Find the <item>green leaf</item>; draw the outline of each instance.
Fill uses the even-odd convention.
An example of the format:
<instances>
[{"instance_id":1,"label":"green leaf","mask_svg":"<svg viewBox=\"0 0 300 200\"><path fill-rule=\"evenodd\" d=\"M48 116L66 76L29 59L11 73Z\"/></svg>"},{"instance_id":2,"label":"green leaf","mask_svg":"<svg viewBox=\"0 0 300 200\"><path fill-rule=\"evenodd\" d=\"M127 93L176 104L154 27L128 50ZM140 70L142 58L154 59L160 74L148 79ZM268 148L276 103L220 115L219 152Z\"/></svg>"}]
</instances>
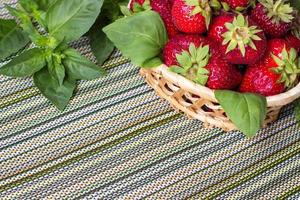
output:
<instances>
[{"instance_id":1,"label":"green leaf","mask_svg":"<svg viewBox=\"0 0 300 200\"><path fill-rule=\"evenodd\" d=\"M158 57L154 57L156 58L153 58L144 62L143 65L144 66L146 67L144 68L150 68L157 67L163 64L162 60Z\"/></svg>"},{"instance_id":2,"label":"green leaf","mask_svg":"<svg viewBox=\"0 0 300 200\"><path fill-rule=\"evenodd\" d=\"M33 0L39 5L39 9L44 11L48 11L58 0Z\"/></svg>"},{"instance_id":3,"label":"green leaf","mask_svg":"<svg viewBox=\"0 0 300 200\"><path fill-rule=\"evenodd\" d=\"M291 2L292 7L296 9L300 12L300 1L298 0L289 0L290 4Z\"/></svg>"},{"instance_id":4,"label":"green leaf","mask_svg":"<svg viewBox=\"0 0 300 200\"><path fill-rule=\"evenodd\" d=\"M77 39L87 32L96 20L100 12L104 0L71 0L73 1L67 0L58 0L48 11L46 17L46 23L47 23L50 35L61 41L63 40L67 41L72 41Z\"/></svg>"},{"instance_id":5,"label":"green leaf","mask_svg":"<svg viewBox=\"0 0 300 200\"><path fill-rule=\"evenodd\" d=\"M120 6L120 9L123 15L126 16L131 16L133 14L131 10L126 6Z\"/></svg>"},{"instance_id":6,"label":"green leaf","mask_svg":"<svg viewBox=\"0 0 300 200\"><path fill-rule=\"evenodd\" d=\"M66 67L66 71L68 75L74 79L92 80L103 76L106 75L106 71L102 68L98 66L83 56L74 49L70 48L71 49L68 49L63 52L66 56L66 58L62 60L65 67Z\"/></svg>"},{"instance_id":7,"label":"green leaf","mask_svg":"<svg viewBox=\"0 0 300 200\"><path fill-rule=\"evenodd\" d=\"M42 69L46 64L46 60L44 54L42 50L38 48L34 48L24 52L7 64L0 68L0 74L13 77L24 77L29 76Z\"/></svg>"},{"instance_id":8,"label":"green leaf","mask_svg":"<svg viewBox=\"0 0 300 200\"><path fill-rule=\"evenodd\" d=\"M298 100L294 101L294 112L297 123L299 128L300 128L300 99L296 99Z\"/></svg>"},{"instance_id":9,"label":"green leaf","mask_svg":"<svg viewBox=\"0 0 300 200\"><path fill-rule=\"evenodd\" d=\"M117 21L105 27L103 30L109 38L115 45L119 49L120 49L124 56L130 58L133 63L137 65L143 67L148 67L143 65L146 61L156 57L160 54L163 48L167 41L167 33L163 22L160 16L156 12L152 11L145 11L135 15L117 20Z\"/></svg>"},{"instance_id":10,"label":"green leaf","mask_svg":"<svg viewBox=\"0 0 300 200\"><path fill-rule=\"evenodd\" d=\"M48 70L49 72L53 79L54 78L59 84L60 85L62 85L65 77L65 69L63 65L61 63L57 62L53 56L52 56L47 60Z\"/></svg>"},{"instance_id":11,"label":"green leaf","mask_svg":"<svg viewBox=\"0 0 300 200\"><path fill-rule=\"evenodd\" d=\"M50 100L58 109L62 111L64 110L73 94L73 92L76 86L76 81L72 79L69 77L66 78L62 85L59 85L57 81L50 74L47 68L45 68L40 71L34 74L34 82L35 84L44 96Z\"/></svg>"},{"instance_id":12,"label":"green leaf","mask_svg":"<svg viewBox=\"0 0 300 200\"><path fill-rule=\"evenodd\" d=\"M26 34L20 29L14 20L10 20L0 19L0 59L4 59L12 54L17 52L26 45L29 41L29 39Z\"/></svg>"},{"instance_id":13,"label":"green leaf","mask_svg":"<svg viewBox=\"0 0 300 200\"><path fill-rule=\"evenodd\" d=\"M244 94L231 91L223 90L215 91L215 95L218 101L222 107L225 111L227 115L231 120L247 137L251 137L256 135L257 131L261 128L266 117L267 109L267 105L266 98L262 96L256 94L246 93Z\"/></svg>"},{"instance_id":14,"label":"green leaf","mask_svg":"<svg viewBox=\"0 0 300 200\"><path fill-rule=\"evenodd\" d=\"M89 31L89 35L91 48L96 58L99 65L102 65L109 57L112 53L115 47L114 46L114 45L109 39L103 31L101 30L103 26L100 25L95 27Z\"/></svg>"}]
</instances>

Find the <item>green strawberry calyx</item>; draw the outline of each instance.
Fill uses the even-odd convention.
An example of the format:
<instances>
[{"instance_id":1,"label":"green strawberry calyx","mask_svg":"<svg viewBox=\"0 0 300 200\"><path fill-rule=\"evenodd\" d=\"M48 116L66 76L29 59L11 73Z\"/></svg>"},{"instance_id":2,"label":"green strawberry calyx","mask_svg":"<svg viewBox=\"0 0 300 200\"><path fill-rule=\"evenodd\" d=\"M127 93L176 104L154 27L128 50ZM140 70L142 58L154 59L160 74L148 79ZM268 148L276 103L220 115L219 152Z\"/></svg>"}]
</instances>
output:
<instances>
[{"instance_id":1,"label":"green strawberry calyx","mask_svg":"<svg viewBox=\"0 0 300 200\"><path fill-rule=\"evenodd\" d=\"M145 11L151 10L152 8L150 4L150 0L145 0L143 4L142 5L137 2L134 2L133 7L133 12L136 13L140 12Z\"/></svg>"},{"instance_id":2,"label":"green strawberry calyx","mask_svg":"<svg viewBox=\"0 0 300 200\"><path fill-rule=\"evenodd\" d=\"M257 50L256 46L253 41L263 40L256 34L262 31L256 26L249 26L249 23L247 19L241 14L240 14L236 17L234 17L234 19L232 23L225 23L225 27L229 30L223 34L222 33L223 41L222 45L227 45L227 47L226 54L231 51L237 48L238 47L243 57L245 57L246 51L246 46L250 46L252 49Z\"/></svg>"},{"instance_id":3,"label":"green strawberry calyx","mask_svg":"<svg viewBox=\"0 0 300 200\"><path fill-rule=\"evenodd\" d=\"M279 80L278 79L278 83L284 83L287 88L290 88L294 86L297 82L300 72L300 58L297 57L297 51L293 48L291 48L288 52L285 46L281 53L282 57L283 58L280 58L271 53L271 55L273 59L276 63L278 66L270 69L276 73L277 74L281 74L281 76Z\"/></svg>"},{"instance_id":4,"label":"green strawberry calyx","mask_svg":"<svg viewBox=\"0 0 300 200\"><path fill-rule=\"evenodd\" d=\"M176 54L176 58L179 65L179 66L175 65L171 66L170 69L171 71L184 76L190 80L191 80L199 84L204 86L207 83L209 76L210 71L205 68L208 64L210 57L209 49L209 45L201 46L197 48L196 47L193 42L189 45L189 49L188 51L184 50L180 54Z\"/></svg>"},{"instance_id":5,"label":"green strawberry calyx","mask_svg":"<svg viewBox=\"0 0 300 200\"><path fill-rule=\"evenodd\" d=\"M283 22L288 23L292 22L293 18L293 9L290 3L286 3L286 0L275 0L275 3L274 0L260 0L259 2L265 7L268 18L272 20L273 23L278 23Z\"/></svg>"},{"instance_id":6,"label":"green strawberry calyx","mask_svg":"<svg viewBox=\"0 0 300 200\"><path fill-rule=\"evenodd\" d=\"M208 29L209 26L211 21L212 15L212 11L211 6L219 6L221 5L216 3L218 2L215 0L211 1L207 0L184 0L186 5L193 7L192 12L191 11L190 15L193 16L197 14L201 14L205 19L206 27Z\"/></svg>"}]
</instances>

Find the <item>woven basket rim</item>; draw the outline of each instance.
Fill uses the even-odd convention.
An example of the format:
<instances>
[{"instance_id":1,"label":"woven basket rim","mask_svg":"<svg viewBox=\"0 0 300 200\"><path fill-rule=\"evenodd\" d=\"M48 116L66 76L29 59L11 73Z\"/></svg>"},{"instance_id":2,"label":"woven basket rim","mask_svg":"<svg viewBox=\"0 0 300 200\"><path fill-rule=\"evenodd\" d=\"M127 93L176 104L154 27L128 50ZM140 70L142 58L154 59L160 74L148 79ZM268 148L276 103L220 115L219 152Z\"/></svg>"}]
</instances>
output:
<instances>
[{"instance_id":1,"label":"woven basket rim","mask_svg":"<svg viewBox=\"0 0 300 200\"><path fill-rule=\"evenodd\" d=\"M214 90L204 86L202 86L191 81L180 75L170 71L166 65L163 64L159 66L149 69L162 74L162 76L170 81L175 83L180 87L187 90L199 95L214 102L218 103L218 102L214 94ZM300 97L300 82L298 85L291 89L283 93L277 95L266 97L267 101L268 107L281 107L291 103Z\"/></svg>"}]
</instances>

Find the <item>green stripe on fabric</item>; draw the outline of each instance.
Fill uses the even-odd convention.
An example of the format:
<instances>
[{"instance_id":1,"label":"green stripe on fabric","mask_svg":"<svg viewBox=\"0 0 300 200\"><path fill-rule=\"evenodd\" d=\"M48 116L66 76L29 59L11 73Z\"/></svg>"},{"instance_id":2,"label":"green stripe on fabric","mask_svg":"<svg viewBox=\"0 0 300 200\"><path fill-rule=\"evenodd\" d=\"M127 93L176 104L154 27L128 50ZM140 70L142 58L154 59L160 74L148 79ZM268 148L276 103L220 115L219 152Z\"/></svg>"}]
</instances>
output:
<instances>
[{"instance_id":1,"label":"green stripe on fabric","mask_svg":"<svg viewBox=\"0 0 300 200\"><path fill-rule=\"evenodd\" d=\"M212 185L208 188L204 189L206 190L210 188L214 188L218 186L220 184L227 181L227 180L231 178L234 179L234 177L239 175L245 171L246 171L256 166L261 167L256 171L243 178L244 179L235 182L226 187L219 190L208 196L206 196L206 198L213 199L217 197L223 193L232 189L243 183L248 181L252 178L253 178L279 164L300 153L300 140L298 141L293 143L287 146L283 149L279 151L274 153L268 157L259 161L252 165L247 167L248 168L243 169L243 171L228 177L227 178L226 180L224 180L214 185ZM276 161L264 166L263 167L259 166L259 163L271 157L279 157ZM296 150L292 151L286 155L281 158L280 157L279 154L290 148L294 147L294 146L298 147Z\"/></svg>"},{"instance_id":2,"label":"green stripe on fabric","mask_svg":"<svg viewBox=\"0 0 300 200\"><path fill-rule=\"evenodd\" d=\"M161 121L142 128L123 137L109 143L85 153L68 160L64 162L47 169L44 170L40 172L29 176L22 179L6 185L0 187L0 192L11 189L34 179L36 179L54 171L58 169L66 166L76 162L82 159L89 157L98 153L104 150L112 147L124 142L125 141L135 137L145 132L160 126L176 119L180 117L180 113L175 115L167 118Z\"/></svg>"},{"instance_id":3,"label":"green stripe on fabric","mask_svg":"<svg viewBox=\"0 0 300 200\"><path fill-rule=\"evenodd\" d=\"M278 197L279 200L283 200L288 198L289 197L294 195L300 192L300 179L299 181L299 185L297 185L290 190Z\"/></svg>"},{"instance_id":4,"label":"green stripe on fabric","mask_svg":"<svg viewBox=\"0 0 300 200\"><path fill-rule=\"evenodd\" d=\"M277 134L281 133L284 133L282 132L292 126L288 126L282 129L277 132L275 132L276 134L270 135L269 136L257 141L243 149L239 150L236 154L230 155L232 156L227 157L219 162L218 162L213 165L216 165L222 162L226 161L242 152L243 152L251 148L260 143L269 139L273 137ZM171 184L164 188L155 192L148 196L150 197L155 194L168 188L173 186L174 185L197 174L201 172L199 171L188 176L181 180ZM209 166L209 167L202 169L203 170L213 166ZM294 125L293 123L292 125Z\"/></svg>"}]
</instances>

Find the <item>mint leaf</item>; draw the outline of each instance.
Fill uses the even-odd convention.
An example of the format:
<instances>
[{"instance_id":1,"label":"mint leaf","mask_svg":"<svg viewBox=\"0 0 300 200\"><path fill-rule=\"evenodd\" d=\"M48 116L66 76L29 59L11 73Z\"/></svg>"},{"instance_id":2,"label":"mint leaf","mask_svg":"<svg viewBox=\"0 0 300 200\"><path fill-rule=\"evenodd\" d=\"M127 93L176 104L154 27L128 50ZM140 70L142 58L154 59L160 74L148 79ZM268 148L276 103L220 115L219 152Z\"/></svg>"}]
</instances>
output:
<instances>
[{"instance_id":1,"label":"mint leaf","mask_svg":"<svg viewBox=\"0 0 300 200\"><path fill-rule=\"evenodd\" d=\"M101 77L105 75L106 75L106 71L102 68L96 65L76 51L75 49L69 48L62 53L64 53L66 57L63 61L64 66L66 67L66 71L68 75L74 79L92 80L93 79Z\"/></svg>"},{"instance_id":2,"label":"mint leaf","mask_svg":"<svg viewBox=\"0 0 300 200\"><path fill-rule=\"evenodd\" d=\"M158 56L161 52L168 39L166 30L163 22L160 16L156 12L152 11L145 11L132 16L127 17L120 19L109 25L104 28L103 30L111 41L113 42L118 49L120 49L124 56L130 58L133 63L139 66L143 67L147 67L146 65L148 61Z\"/></svg>"},{"instance_id":3,"label":"mint leaf","mask_svg":"<svg viewBox=\"0 0 300 200\"><path fill-rule=\"evenodd\" d=\"M42 69L46 64L46 60L44 54L42 50L38 48L34 48L24 52L15 58L7 64L0 68L0 74L13 77L24 77L32 75L36 72Z\"/></svg>"},{"instance_id":4,"label":"mint leaf","mask_svg":"<svg viewBox=\"0 0 300 200\"><path fill-rule=\"evenodd\" d=\"M236 92L224 90L218 90L214 92L218 101L222 107L225 111L227 115L236 126L248 137L252 137L256 135L257 131L261 128L266 117L267 109L267 103L266 98L260 95L249 93L244 93L244 94Z\"/></svg>"},{"instance_id":5,"label":"mint leaf","mask_svg":"<svg viewBox=\"0 0 300 200\"><path fill-rule=\"evenodd\" d=\"M26 45L29 41L27 34L22 31L14 20L10 20L0 19L0 59L4 59L12 54L17 52Z\"/></svg>"},{"instance_id":6,"label":"mint leaf","mask_svg":"<svg viewBox=\"0 0 300 200\"><path fill-rule=\"evenodd\" d=\"M56 79L52 77L49 73L47 68L45 68L40 71L34 74L34 82L35 84L43 95L51 101L58 109L62 111L64 110L73 94L76 85L76 81L68 77L65 79L62 85L59 85L59 84Z\"/></svg>"},{"instance_id":7,"label":"mint leaf","mask_svg":"<svg viewBox=\"0 0 300 200\"><path fill-rule=\"evenodd\" d=\"M78 39L89 30L96 20L100 12L104 0L58 0L48 11L46 17L46 23L48 27L50 35L61 41L64 40L68 42Z\"/></svg>"}]
</instances>

